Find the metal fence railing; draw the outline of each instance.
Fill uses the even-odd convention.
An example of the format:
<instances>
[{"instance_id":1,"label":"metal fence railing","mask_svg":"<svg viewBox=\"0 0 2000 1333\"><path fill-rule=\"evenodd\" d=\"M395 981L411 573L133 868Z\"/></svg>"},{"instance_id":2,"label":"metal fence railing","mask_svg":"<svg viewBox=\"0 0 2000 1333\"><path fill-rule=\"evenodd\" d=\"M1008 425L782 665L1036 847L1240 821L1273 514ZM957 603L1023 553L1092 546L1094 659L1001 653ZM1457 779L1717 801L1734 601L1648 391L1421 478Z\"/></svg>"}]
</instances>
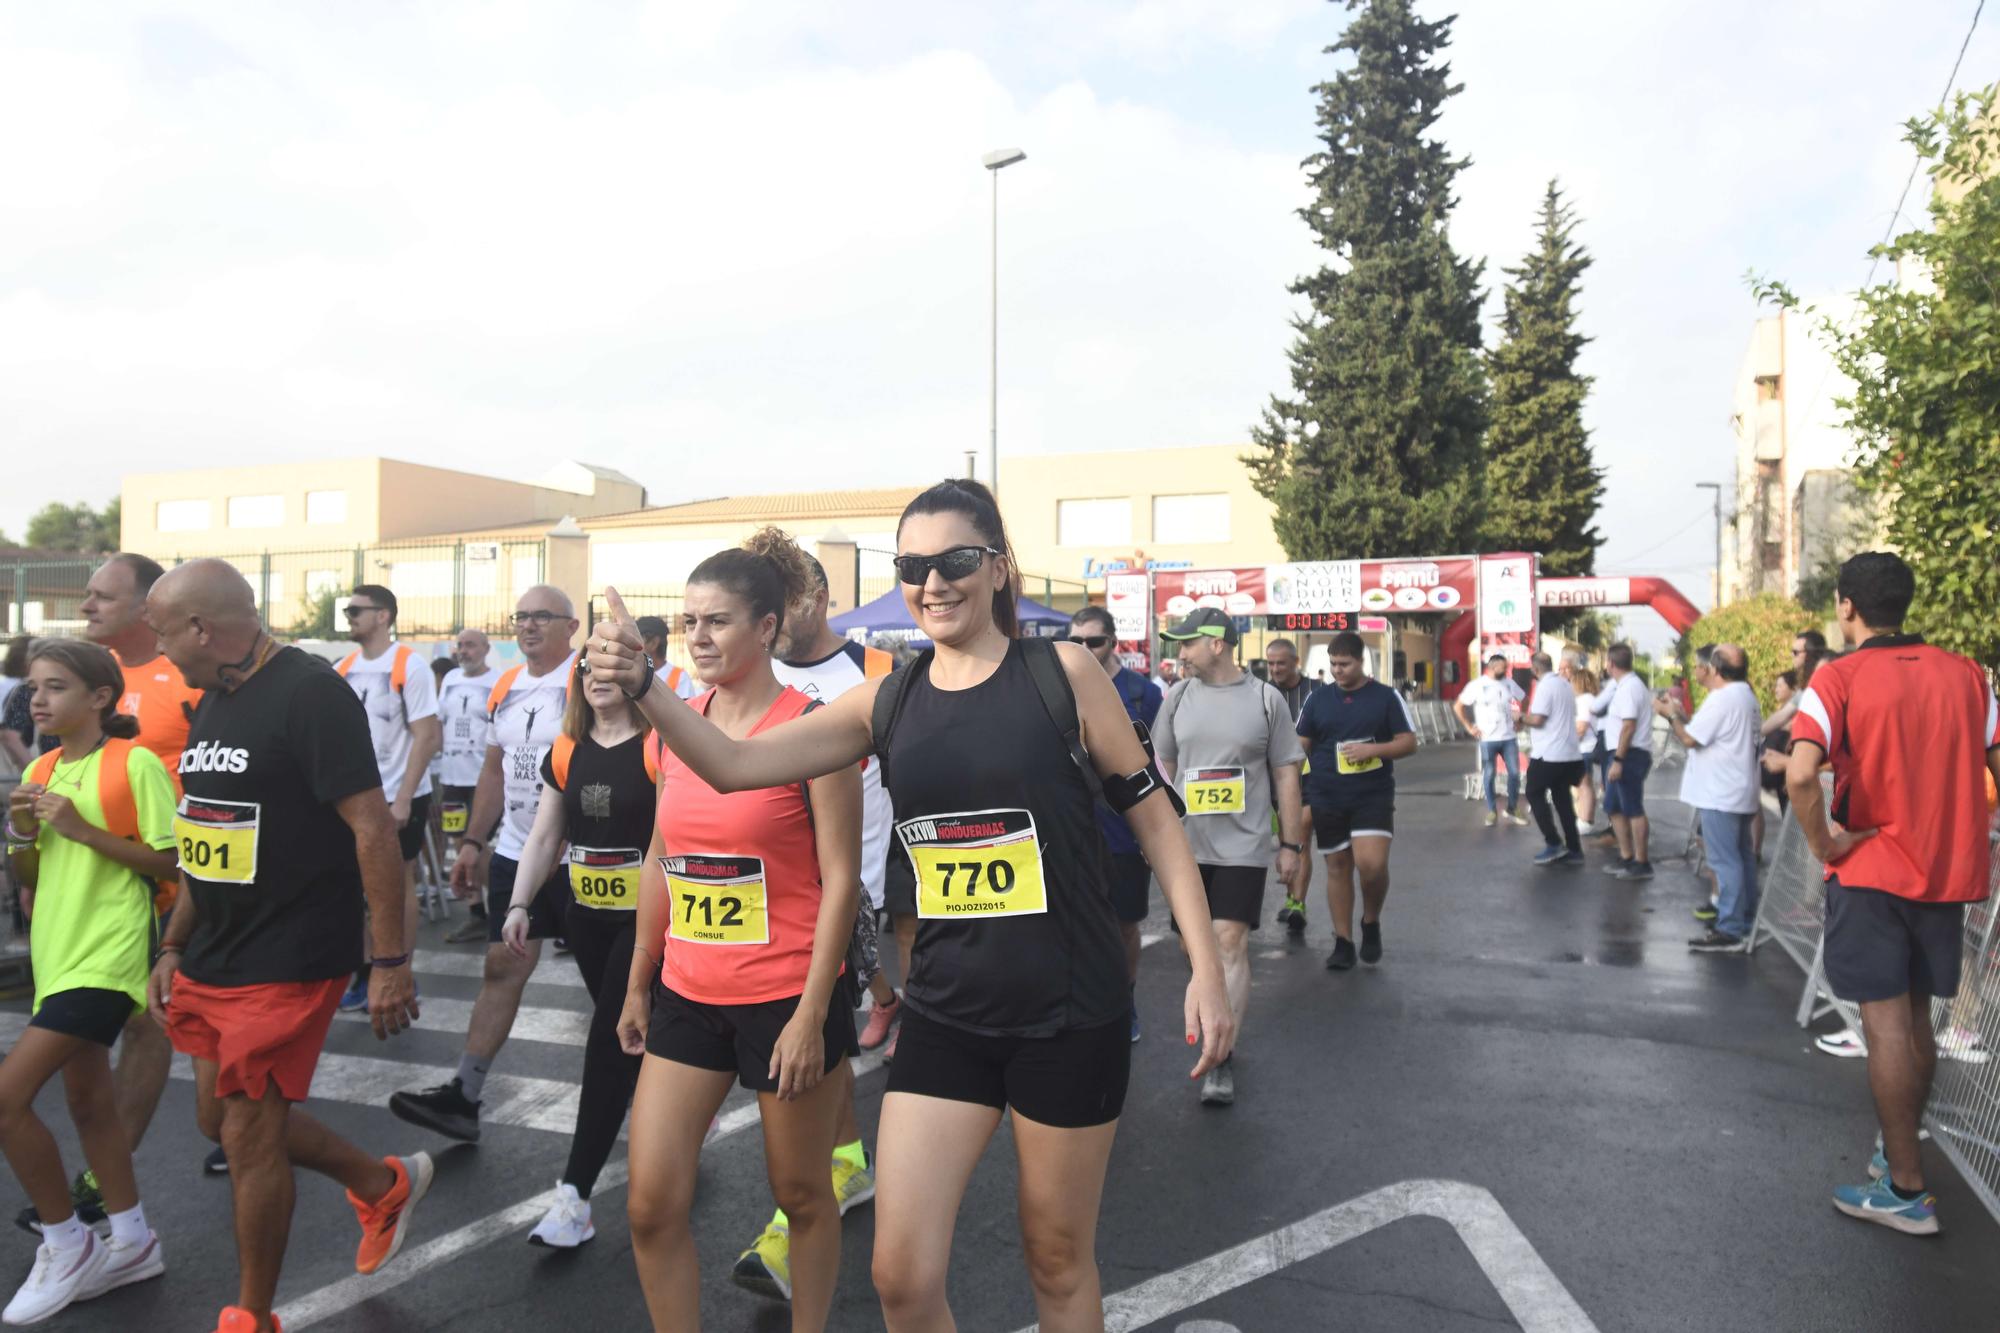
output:
<instances>
[{"instance_id":1,"label":"metal fence railing","mask_svg":"<svg viewBox=\"0 0 2000 1333\"><path fill-rule=\"evenodd\" d=\"M1996 940L1996 894L2000 894L2000 838L1996 838L1994 871L1988 899L1967 908L1963 933L1963 955L1959 993L1953 1001L1933 1000L1932 1020L1940 1057L1926 1119L1934 1143L1944 1152L1989 1211L2000 1218L2000 1062L1991 1058L2000 1047L2000 1012L1991 1001L2000 1000L2000 940ZM1837 1014L1859 1039L1862 1031L1858 1007L1831 994L1823 969L1824 880L1822 866L1812 857L1795 819L1787 817L1762 875L1762 897L1750 939L1750 948L1774 941L1806 974L1796 1017L1802 1026L1827 1013Z\"/></svg>"},{"instance_id":2,"label":"metal fence railing","mask_svg":"<svg viewBox=\"0 0 2000 1333\"><path fill-rule=\"evenodd\" d=\"M285 549L215 554L237 568L249 582L272 632L287 638L338 638L345 628L337 620L338 600L358 583L379 583L396 592L399 608L397 631L401 638L444 637L469 626L502 636L511 634L508 619L521 592L546 578L546 545L542 538L503 541L409 540L350 547ZM79 634L85 586L102 557L79 557L69 560L0 564L0 593L7 597L6 632L56 636ZM184 553L161 562L177 565L197 556Z\"/></svg>"}]
</instances>

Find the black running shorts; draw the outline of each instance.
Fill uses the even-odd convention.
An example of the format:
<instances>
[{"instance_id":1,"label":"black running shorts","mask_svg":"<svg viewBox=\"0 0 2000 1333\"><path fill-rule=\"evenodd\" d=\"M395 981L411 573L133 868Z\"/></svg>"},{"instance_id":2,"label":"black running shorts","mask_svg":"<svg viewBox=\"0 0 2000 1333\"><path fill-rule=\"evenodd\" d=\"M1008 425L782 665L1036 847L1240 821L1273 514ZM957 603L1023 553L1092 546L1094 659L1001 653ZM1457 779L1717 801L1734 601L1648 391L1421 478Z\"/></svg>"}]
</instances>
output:
<instances>
[{"instance_id":1,"label":"black running shorts","mask_svg":"<svg viewBox=\"0 0 2000 1333\"><path fill-rule=\"evenodd\" d=\"M687 999L664 985L655 985L646 1045L647 1054L700 1069L737 1073L741 1086L756 1092L776 1092L779 1083L768 1073L776 1042L798 1008L799 997L745 1005L710 1004ZM837 988L822 1029L825 1074L830 1074L844 1058L860 1054L852 1013Z\"/></svg>"},{"instance_id":2,"label":"black running shorts","mask_svg":"<svg viewBox=\"0 0 2000 1333\"><path fill-rule=\"evenodd\" d=\"M1824 973L1835 997L1854 1003L1888 1000L1909 994L1951 999L1957 994L1964 943L1964 903L1921 903L1880 890L1846 886L1836 877L1827 879L1824 939Z\"/></svg>"},{"instance_id":3,"label":"black running shorts","mask_svg":"<svg viewBox=\"0 0 2000 1333\"><path fill-rule=\"evenodd\" d=\"M1127 1015L1097 1027L1064 1031L1047 1037L996 1036L969 1032L931 1019L906 1007L886 1090L1013 1110L1028 1121L1059 1128L1087 1128L1116 1121L1122 1112L1130 1070L1130 1021Z\"/></svg>"},{"instance_id":4,"label":"black running shorts","mask_svg":"<svg viewBox=\"0 0 2000 1333\"><path fill-rule=\"evenodd\" d=\"M45 996L30 1021L31 1026L82 1039L109 1048L113 1046L137 1007L129 994L120 991L98 988L75 988Z\"/></svg>"},{"instance_id":5,"label":"black running shorts","mask_svg":"<svg viewBox=\"0 0 2000 1333\"><path fill-rule=\"evenodd\" d=\"M422 851L424 835L429 823L432 794L427 792L412 799L409 821L398 831L399 845L403 861L407 864L416 860Z\"/></svg>"},{"instance_id":6,"label":"black running shorts","mask_svg":"<svg viewBox=\"0 0 2000 1333\"><path fill-rule=\"evenodd\" d=\"M1311 806L1311 812L1315 839L1321 852L1328 853L1347 849L1356 836L1393 838L1393 791L1350 802Z\"/></svg>"}]
</instances>

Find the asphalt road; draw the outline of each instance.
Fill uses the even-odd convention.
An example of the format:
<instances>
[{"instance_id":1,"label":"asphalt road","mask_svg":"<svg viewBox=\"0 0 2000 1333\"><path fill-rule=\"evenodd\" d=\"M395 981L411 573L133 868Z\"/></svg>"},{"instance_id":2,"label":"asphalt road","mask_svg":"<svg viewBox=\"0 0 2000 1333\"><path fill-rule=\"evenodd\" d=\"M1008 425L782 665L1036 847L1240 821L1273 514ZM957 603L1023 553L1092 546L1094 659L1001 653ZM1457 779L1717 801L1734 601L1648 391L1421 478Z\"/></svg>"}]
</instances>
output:
<instances>
[{"instance_id":1,"label":"asphalt road","mask_svg":"<svg viewBox=\"0 0 2000 1333\"><path fill-rule=\"evenodd\" d=\"M1433 747L1403 766L1383 964L1336 976L1321 966L1329 943L1323 898L1303 944L1268 925L1253 938L1253 997L1232 1109L1199 1107L1178 1027L1184 968L1170 939L1146 949L1139 992L1146 1029L1112 1166L1098 1248L1114 1328L1214 1332L1271 1329L1992 1329L2000 1319L2000 1228L1928 1147L1945 1234L1911 1239L1840 1217L1827 1201L1832 1185L1862 1179L1873 1129L1862 1063L1819 1056L1790 1016L1801 979L1776 949L1751 958L1689 956L1694 881L1663 853L1650 886L1615 883L1590 868L1536 870L1532 828L1485 828L1458 790L1471 750ZM374 1151L431 1150L440 1173L404 1256L372 1280L353 1276L354 1224L336 1186L303 1174L281 1296L288 1329L339 1333L644 1326L619 1189L608 1181L597 1192L597 1240L577 1254L555 1254L524 1243L565 1158L585 999L567 959L546 959L488 1091L492 1120L479 1147L451 1147L400 1124L381 1105L389 1089L436 1082L457 1060L464 1010L477 992L477 947L440 945L441 927L426 925L419 977L431 1009L421 1030L384 1046L358 1022L336 1023L312 1109ZM227 1182L201 1176L191 1084L177 1077L138 1159L148 1209L168 1248L168 1276L66 1312L49 1328L203 1329L236 1289ZM705 1329L785 1330L786 1310L733 1288L727 1270L770 1213L754 1113L724 1114L731 1131L706 1150L694 1223L701 1248ZM961 1327L1006 1333L1034 1322L1015 1226L1012 1149L1004 1127L975 1178L958 1229L950 1290ZM868 1276L873 1220L865 1207L848 1217L834 1328L880 1328ZM858 1080L862 1126L871 1143L885 1076L870 1058ZM1679 848L1686 811L1662 800L1656 848ZM40 1103L75 1165L75 1148L54 1089ZM17 1270L27 1272L31 1242L17 1234ZM11 1181L0 1207L24 1203Z\"/></svg>"}]
</instances>

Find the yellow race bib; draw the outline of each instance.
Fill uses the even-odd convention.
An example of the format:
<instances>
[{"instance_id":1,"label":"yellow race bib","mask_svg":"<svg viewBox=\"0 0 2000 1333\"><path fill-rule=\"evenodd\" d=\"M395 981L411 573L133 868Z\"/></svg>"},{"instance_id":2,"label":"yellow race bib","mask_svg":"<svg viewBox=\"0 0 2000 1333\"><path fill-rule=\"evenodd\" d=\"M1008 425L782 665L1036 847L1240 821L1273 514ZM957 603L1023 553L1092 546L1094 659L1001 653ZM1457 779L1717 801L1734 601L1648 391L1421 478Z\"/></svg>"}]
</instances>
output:
<instances>
[{"instance_id":1,"label":"yellow race bib","mask_svg":"<svg viewBox=\"0 0 2000 1333\"><path fill-rule=\"evenodd\" d=\"M1021 808L932 816L907 820L897 830L911 861L917 883L918 917L925 919L965 920L1046 913L1047 899L1040 845L1031 813Z\"/></svg>"},{"instance_id":2,"label":"yellow race bib","mask_svg":"<svg viewBox=\"0 0 2000 1333\"><path fill-rule=\"evenodd\" d=\"M1238 814L1244 812L1246 805L1245 769L1241 767L1208 767L1188 770L1183 779L1183 795L1188 815Z\"/></svg>"},{"instance_id":3,"label":"yellow race bib","mask_svg":"<svg viewBox=\"0 0 2000 1333\"><path fill-rule=\"evenodd\" d=\"M175 814L173 829L178 849L179 865L184 876L212 883L248 885L255 883L260 805L251 803L210 800L184 795Z\"/></svg>"},{"instance_id":4,"label":"yellow race bib","mask_svg":"<svg viewBox=\"0 0 2000 1333\"><path fill-rule=\"evenodd\" d=\"M460 802L444 802L440 808L440 827L442 832L448 835L459 835L464 833L468 827L469 811L467 804Z\"/></svg>"},{"instance_id":5,"label":"yellow race bib","mask_svg":"<svg viewBox=\"0 0 2000 1333\"><path fill-rule=\"evenodd\" d=\"M638 849L594 849L572 845L569 852L568 876L575 901L586 907L614 910L635 910L640 873L645 853Z\"/></svg>"},{"instance_id":6,"label":"yellow race bib","mask_svg":"<svg viewBox=\"0 0 2000 1333\"><path fill-rule=\"evenodd\" d=\"M1383 761L1378 756L1358 761L1350 761L1343 745L1336 748L1337 762L1337 771L1342 774L1358 774L1372 771L1381 767Z\"/></svg>"},{"instance_id":7,"label":"yellow race bib","mask_svg":"<svg viewBox=\"0 0 2000 1333\"><path fill-rule=\"evenodd\" d=\"M746 856L689 855L661 858L670 898L669 936L687 943L729 945L756 945L769 943L766 886L762 858Z\"/></svg>"}]
</instances>

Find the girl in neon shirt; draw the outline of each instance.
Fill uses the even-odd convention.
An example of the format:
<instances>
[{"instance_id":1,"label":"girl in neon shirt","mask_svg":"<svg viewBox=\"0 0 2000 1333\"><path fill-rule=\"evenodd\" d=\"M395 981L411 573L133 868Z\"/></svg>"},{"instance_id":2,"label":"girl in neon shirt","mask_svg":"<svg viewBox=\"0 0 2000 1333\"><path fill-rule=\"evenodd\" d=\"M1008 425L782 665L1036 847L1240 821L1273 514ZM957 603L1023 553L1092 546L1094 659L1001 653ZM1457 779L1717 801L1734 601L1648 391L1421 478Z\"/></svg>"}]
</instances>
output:
<instances>
[{"instance_id":1,"label":"girl in neon shirt","mask_svg":"<svg viewBox=\"0 0 2000 1333\"><path fill-rule=\"evenodd\" d=\"M850 996L837 987L860 901L861 773L856 763L811 780L718 792L669 752L661 752L658 812L640 882L635 946L619 1035L627 1054L644 1054L631 1114L629 1221L639 1276L655 1329L693 1330L701 1326L696 1251L688 1226L701 1141L735 1079L758 1094L770 1186L789 1222L793 1330L824 1329L840 1263L839 1211L830 1174L846 1083L828 1076L858 1050ZM785 609L807 596L813 584L802 551L787 541L760 554L738 548L717 553L691 573L684 601L687 645L696 674L709 689L686 704L726 735L743 739L781 725L814 707L804 694L778 683L769 664Z\"/></svg>"},{"instance_id":2,"label":"girl in neon shirt","mask_svg":"<svg viewBox=\"0 0 2000 1333\"><path fill-rule=\"evenodd\" d=\"M116 710L123 688L122 671L108 650L82 641L43 640L32 651L26 683L37 728L61 741L61 749L39 760L9 799L7 838L10 863L32 921L31 954L36 986L34 1017L0 1067L0 1146L42 1221L42 1239L32 1271L3 1315L9 1324L34 1322L78 1301L164 1273L163 1253L140 1205L129 1145L116 1109L109 1052L132 1013L145 1005L155 881L175 874L174 788L159 757L132 742L139 724ZM72 1118L111 1224L112 1239L105 1243L76 1215L57 1144L33 1108L34 1098L60 1072Z\"/></svg>"}]
</instances>

